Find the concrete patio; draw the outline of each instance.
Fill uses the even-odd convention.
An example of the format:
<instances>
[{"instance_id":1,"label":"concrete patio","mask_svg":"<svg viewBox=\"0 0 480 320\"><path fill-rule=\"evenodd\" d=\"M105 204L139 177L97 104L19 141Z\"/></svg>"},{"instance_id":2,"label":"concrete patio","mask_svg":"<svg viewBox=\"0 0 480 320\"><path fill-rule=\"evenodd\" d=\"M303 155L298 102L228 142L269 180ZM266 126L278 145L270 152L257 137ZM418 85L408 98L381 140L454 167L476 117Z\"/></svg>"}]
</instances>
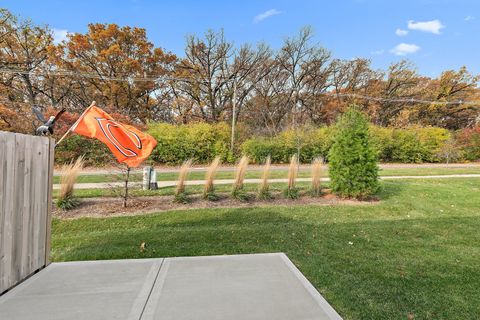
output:
<instances>
[{"instance_id":1,"label":"concrete patio","mask_svg":"<svg viewBox=\"0 0 480 320\"><path fill-rule=\"evenodd\" d=\"M29 319L91 319L173 319L177 320L190 319L243 319L309 320L342 319L283 253L264 254L129 260L119 260L53 263L0 297L0 318L12 320Z\"/></svg>"}]
</instances>

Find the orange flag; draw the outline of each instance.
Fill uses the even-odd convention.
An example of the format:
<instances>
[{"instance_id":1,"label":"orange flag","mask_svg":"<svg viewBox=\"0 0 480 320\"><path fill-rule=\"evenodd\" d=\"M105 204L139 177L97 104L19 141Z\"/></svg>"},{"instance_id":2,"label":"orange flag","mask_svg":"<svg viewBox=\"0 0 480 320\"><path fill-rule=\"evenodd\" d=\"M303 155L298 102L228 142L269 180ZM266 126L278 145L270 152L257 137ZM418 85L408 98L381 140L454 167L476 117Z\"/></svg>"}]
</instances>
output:
<instances>
[{"instance_id":1,"label":"orange flag","mask_svg":"<svg viewBox=\"0 0 480 320\"><path fill-rule=\"evenodd\" d=\"M123 124L116 121L108 114L101 109L92 104L81 116L72 127L70 131L86 137L98 139L108 146L108 147L120 163L124 163L131 167L136 167L147 158L155 147L157 143L155 139L149 135L142 132L132 126Z\"/></svg>"}]
</instances>

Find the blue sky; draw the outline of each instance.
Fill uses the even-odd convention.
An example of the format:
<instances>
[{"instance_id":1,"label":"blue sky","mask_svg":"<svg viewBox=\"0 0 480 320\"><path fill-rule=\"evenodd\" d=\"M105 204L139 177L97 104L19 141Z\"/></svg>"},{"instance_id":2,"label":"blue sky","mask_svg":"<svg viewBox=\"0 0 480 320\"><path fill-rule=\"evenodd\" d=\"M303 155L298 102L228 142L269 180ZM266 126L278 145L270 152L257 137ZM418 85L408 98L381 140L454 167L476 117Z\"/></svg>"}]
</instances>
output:
<instances>
[{"instance_id":1,"label":"blue sky","mask_svg":"<svg viewBox=\"0 0 480 320\"><path fill-rule=\"evenodd\" d=\"M315 33L315 40L333 52L335 57L349 59L356 57L366 57L372 59L373 67L382 68L404 57L414 62L422 74L434 76L447 69L456 69L465 64L473 73L480 74L480 1L476 0L344 0L330 1L298 0L294 1L278 0L211 1L173 0L158 1L150 0L79 0L75 1L45 0L0 0L0 6L24 17L28 17L40 24L46 24L55 29L60 37L67 32L86 32L88 22L116 23L122 25L146 27L149 39L157 45L182 56L186 34L202 34L209 28L217 30L223 28L227 38L236 44L266 41L274 48L279 48L284 37L295 35L302 26L311 25Z\"/></svg>"}]
</instances>

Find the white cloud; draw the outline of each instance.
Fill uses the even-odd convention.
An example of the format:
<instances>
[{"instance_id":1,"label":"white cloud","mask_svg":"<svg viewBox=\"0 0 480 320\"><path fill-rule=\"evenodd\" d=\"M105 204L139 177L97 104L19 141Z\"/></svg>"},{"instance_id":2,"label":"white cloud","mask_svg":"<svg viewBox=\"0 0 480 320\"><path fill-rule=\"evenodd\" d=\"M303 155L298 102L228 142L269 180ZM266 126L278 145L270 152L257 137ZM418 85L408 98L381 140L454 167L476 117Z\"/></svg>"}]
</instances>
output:
<instances>
[{"instance_id":1,"label":"white cloud","mask_svg":"<svg viewBox=\"0 0 480 320\"><path fill-rule=\"evenodd\" d=\"M399 36L405 36L407 35L409 31L407 30L402 29L398 28L397 28L395 32L396 35Z\"/></svg>"},{"instance_id":2,"label":"white cloud","mask_svg":"<svg viewBox=\"0 0 480 320\"><path fill-rule=\"evenodd\" d=\"M380 50L371 51L370 53L373 55L381 55L383 54L385 50L384 49L380 49Z\"/></svg>"},{"instance_id":3,"label":"white cloud","mask_svg":"<svg viewBox=\"0 0 480 320\"><path fill-rule=\"evenodd\" d=\"M412 20L408 21L408 29L412 30L416 30L424 32L427 32L435 34L440 34L440 30L446 27L437 19L434 20L422 22L415 22Z\"/></svg>"},{"instance_id":4,"label":"white cloud","mask_svg":"<svg viewBox=\"0 0 480 320\"><path fill-rule=\"evenodd\" d=\"M403 56L405 55L414 53L420 50L421 48L418 46L414 44L400 43L392 49L389 51L392 53L399 56Z\"/></svg>"},{"instance_id":5,"label":"white cloud","mask_svg":"<svg viewBox=\"0 0 480 320\"><path fill-rule=\"evenodd\" d=\"M54 28L53 31L53 40L54 44L58 44L67 39L68 31L69 30L63 29L58 29Z\"/></svg>"},{"instance_id":6,"label":"white cloud","mask_svg":"<svg viewBox=\"0 0 480 320\"><path fill-rule=\"evenodd\" d=\"M281 14L283 12L281 12L276 9L271 9L269 10L268 10L255 16L253 21L254 23L258 23L270 17Z\"/></svg>"},{"instance_id":7,"label":"white cloud","mask_svg":"<svg viewBox=\"0 0 480 320\"><path fill-rule=\"evenodd\" d=\"M470 21L476 19L474 17L469 15L470 16L466 16L464 19L464 21Z\"/></svg>"}]
</instances>

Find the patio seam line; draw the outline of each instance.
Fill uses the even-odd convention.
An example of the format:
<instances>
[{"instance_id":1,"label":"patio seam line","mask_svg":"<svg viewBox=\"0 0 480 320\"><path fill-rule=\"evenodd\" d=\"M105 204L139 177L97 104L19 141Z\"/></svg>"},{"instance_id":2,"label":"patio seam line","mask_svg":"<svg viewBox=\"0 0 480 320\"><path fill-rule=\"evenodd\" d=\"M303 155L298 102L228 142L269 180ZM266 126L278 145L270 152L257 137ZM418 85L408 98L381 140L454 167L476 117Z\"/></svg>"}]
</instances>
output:
<instances>
[{"instance_id":1,"label":"patio seam line","mask_svg":"<svg viewBox=\"0 0 480 320\"><path fill-rule=\"evenodd\" d=\"M165 261L166 258L163 258L157 271L156 275L149 292L144 304L141 312L139 316L138 320L141 320L143 316L144 312L154 288L161 270Z\"/></svg>"},{"instance_id":2,"label":"patio seam line","mask_svg":"<svg viewBox=\"0 0 480 320\"><path fill-rule=\"evenodd\" d=\"M170 261L176 258L164 258L162 265L162 267L159 271L158 276L156 276L160 278L160 282L154 286L151 293L155 301L154 303L149 303L150 297L149 298L142 313L141 320L153 320L157 305L160 298L164 283L169 269Z\"/></svg>"}]
</instances>

